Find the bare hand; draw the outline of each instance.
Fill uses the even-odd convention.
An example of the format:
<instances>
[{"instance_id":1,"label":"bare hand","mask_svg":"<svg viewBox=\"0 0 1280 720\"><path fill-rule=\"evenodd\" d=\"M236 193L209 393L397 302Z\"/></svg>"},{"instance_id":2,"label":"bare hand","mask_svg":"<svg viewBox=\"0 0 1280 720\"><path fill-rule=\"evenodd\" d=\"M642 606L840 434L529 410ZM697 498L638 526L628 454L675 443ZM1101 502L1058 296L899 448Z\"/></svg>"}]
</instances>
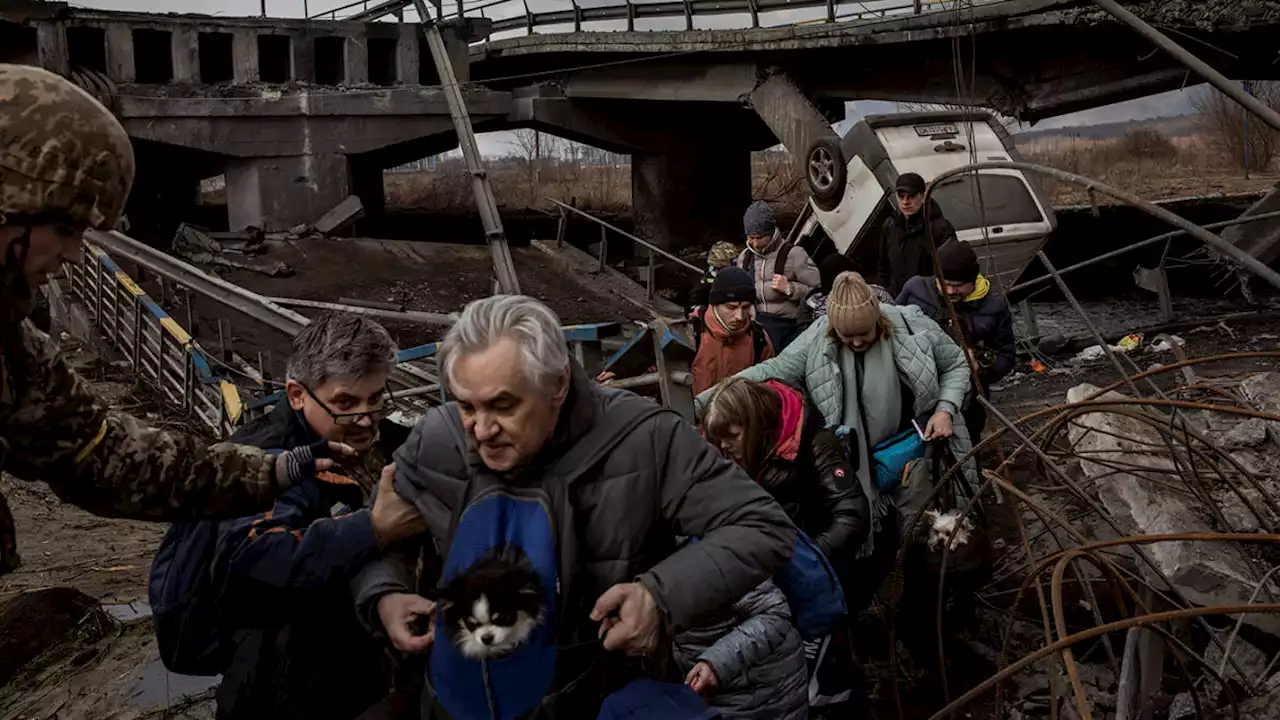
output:
<instances>
[{"instance_id":1,"label":"bare hand","mask_svg":"<svg viewBox=\"0 0 1280 720\"><path fill-rule=\"evenodd\" d=\"M427 652L433 644L436 630L434 617L435 603L416 594L404 593L390 593L379 598L377 608L380 619L386 632L394 647L404 652L417 654ZM415 635L413 631L414 620L421 616L430 617L429 631L424 635Z\"/></svg>"},{"instance_id":2,"label":"bare hand","mask_svg":"<svg viewBox=\"0 0 1280 720\"><path fill-rule=\"evenodd\" d=\"M297 447L289 451L278 454L275 459L276 478L283 484L296 485L318 472L330 470L338 464L333 457L348 459L358 457L358 453L351 447L337 441Z\"/></svg>"},{"instance_id":3,"label":"bare hand","mask_svg":"<svg viewBox=\"0 0 1280 720\"><path fill-rule=\"evenodd\" d=\"M952 417L949 413L942 411L937 411L929 420L926 426L924 434L926 442L938 439L946 439L952 437L953 431Z\"/></svg>"},{"instance_id":4,"label":"bare hand","mask_svg":"<svg viewBox=\"0 0 1280 720\"><path fill-rule=\"evenodd\" d=\"M397 465L393 463L383 467L371 514L374 533L380 548L422 533L426 530L425 520L416 507L399 496L394 489L394 479Z\"/></svg>"},{"instance_id":5,"label":"bare hand","mask_svg":"<svg viewBox=\"0 0 1280 720\"><path fill-rule=\"evenodd\" d=\"M612 381L616 379L616 374L611 371L607 370L600 372L596 378L596 382L606 387L611 386Z\"/></svg>"},{"instance_id":6,"label":"bare hand","mask_svg":"<svg viewBox=\"0 0 1280 720\"><path fill-rule=\"evenodd\" d=\"M593 621L601 622L599 636L603 638L603 645L606 650L623 650L630 654L648 654L658 647L660 624L660 615L656 602L648 589L638 583L621 583L609 588L597 601L590 616Z\"/></svg>"},{"instance_id":7,"label":"bare hand","mask_svg":"<svg viewBox=\"0 0 1280 720\"><path fill-rule=\"evenodd\" d=\"M685 683L693 690L698 693L709 693L717 688L718 684L718 679L714 670L709 663L699 660L687 675Z\"/></svg>"},{"instance_id":8,"label":"bare hand","mask_svg":"<svg viewBox=\"0 0 1280 720\"><path fill-rule=\"evenodd\" d=\"M789 297L791 294L791 286L790 282L786 276L779 274L774 274L771 281L771 285L772 289Z\"/></svg>"}]
</instances>

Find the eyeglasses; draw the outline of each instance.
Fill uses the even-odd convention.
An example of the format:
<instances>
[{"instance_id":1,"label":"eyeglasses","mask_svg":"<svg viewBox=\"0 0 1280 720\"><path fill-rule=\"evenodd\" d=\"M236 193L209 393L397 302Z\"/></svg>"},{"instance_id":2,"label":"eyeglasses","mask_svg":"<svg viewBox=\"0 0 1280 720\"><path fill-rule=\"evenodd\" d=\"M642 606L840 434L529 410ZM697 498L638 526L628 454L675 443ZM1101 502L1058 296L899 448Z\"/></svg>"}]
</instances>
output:
<instances>
[{"instance_id":1,"label":"eyeglasses","mask_svg":"<svg viewBox=\"0 0 1280 720\"><path fill-rule=\"evenodd\" d=\"M319 406L329 414L336 425L345 426L358 424L363 417L368 417L373 425L384 419L395 411L395 400L389 388L385 389L386 394L379 408L369 411L350 413L337 413L315 395L307 386L303 385L304 390Z\"/></svg>"}]
</instances>

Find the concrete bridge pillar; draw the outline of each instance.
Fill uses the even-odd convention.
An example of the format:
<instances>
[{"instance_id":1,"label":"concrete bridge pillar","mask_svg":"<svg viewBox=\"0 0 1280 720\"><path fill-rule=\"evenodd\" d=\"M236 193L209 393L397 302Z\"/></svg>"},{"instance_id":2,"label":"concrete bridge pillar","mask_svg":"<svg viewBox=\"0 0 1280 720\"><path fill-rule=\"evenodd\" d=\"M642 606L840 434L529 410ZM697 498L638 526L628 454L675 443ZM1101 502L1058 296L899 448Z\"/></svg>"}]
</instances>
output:
<instances>
[{"instance_id":1,"label":"concrete bridge pillar","mask_svg":"<svg viewBox=\"0 0 1280 720\"><path fill-rule=\"evenodd\" d=\"M227 201L229 225L233 231L253 226L269 231L282 231L297 225L314 222L350 194L349 164L346 156L338 154L289 156L235 160L226 169Z\"/></svg>"},{"instance_id":2,"label":"concrete bridge pillar","mask_svg":"<svg viewBox=\"0 0 1280 720\"><path fill-rule=\"evenodd\" d=\"M751 200L750 154L745 148L676 148L662 153L633 153L632 158L632 207L637 235L665 249L675 250L692 245L710 244L722 240L742 243L742 215Z\"/></svg>"}]
</instances>

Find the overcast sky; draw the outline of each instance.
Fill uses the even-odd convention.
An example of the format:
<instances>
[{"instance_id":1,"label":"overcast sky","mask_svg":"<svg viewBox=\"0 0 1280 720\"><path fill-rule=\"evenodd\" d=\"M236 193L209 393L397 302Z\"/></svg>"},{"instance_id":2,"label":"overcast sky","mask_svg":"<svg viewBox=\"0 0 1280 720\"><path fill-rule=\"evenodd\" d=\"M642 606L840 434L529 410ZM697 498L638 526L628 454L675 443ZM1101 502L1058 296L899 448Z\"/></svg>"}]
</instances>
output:
<instances>
[{"instance_id":1,"label":"overcast sky","mask_svg":"<svg viewBox=\"0 0 1280 720\"><path fill-rule=\"evenodd\" d=\"M1189 114L1192 110L1190 98L1193 90L1170 92L1041 121L1036 128L1068 127L1164 116ZM220 16L257 16L261 14L263 0L77 0L71 5L98 9L177 13L199 13ZM351 0L265 0L268 16L305 18L304 7L312 16L346 4ZM762 15L762 24L771 25L789 24L820 16L825 12L821 7ZM895 104L873 101L846 103L846 126L863 115L895 111ZM717 15L695 19L701 29L743 27L749 24L749 16ZM512 151L510 136L505 133L492 133L480 138L482 152L489 154L505 154ZM839 14L856 12L862 8L874 9L904 5L903 0L867 0L837 5ZM660 18L649 21L647 26L637 24L638 29L684 29L684 18ZM513 0L506 4L489 8L485 11L499 18L523 12L523 0ZM534 11L572 8L571 0L527 0ZM618 4L621 0L579 0L580 6L589 7ZM597 23L589 27L601 30L625 29L625 20L614 23ZM469 4L488 4L493 0L464 0Z\"/></svg>"}]
</instances>

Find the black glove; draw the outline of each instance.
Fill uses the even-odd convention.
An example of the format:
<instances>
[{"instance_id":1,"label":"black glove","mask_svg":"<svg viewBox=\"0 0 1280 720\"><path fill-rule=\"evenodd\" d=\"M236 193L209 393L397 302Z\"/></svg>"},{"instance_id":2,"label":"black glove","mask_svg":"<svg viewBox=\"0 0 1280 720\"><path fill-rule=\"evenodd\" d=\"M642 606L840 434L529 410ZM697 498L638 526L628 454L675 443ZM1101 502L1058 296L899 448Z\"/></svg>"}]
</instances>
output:
<instances>
[{"instance_id":1,"label":"black glove","mask_svg":"<svg viewBox=\"0 0 1280 720\"><path fill-rule=\"evenodd\" d=\"M288 481L291 486L299 485L305 480L314 476L316 472L316 461L321 458L328 458L331 454L328 440L322 440L309 445L297 447L284 454L286 474Z\"/></svg>"}]
</instances>

